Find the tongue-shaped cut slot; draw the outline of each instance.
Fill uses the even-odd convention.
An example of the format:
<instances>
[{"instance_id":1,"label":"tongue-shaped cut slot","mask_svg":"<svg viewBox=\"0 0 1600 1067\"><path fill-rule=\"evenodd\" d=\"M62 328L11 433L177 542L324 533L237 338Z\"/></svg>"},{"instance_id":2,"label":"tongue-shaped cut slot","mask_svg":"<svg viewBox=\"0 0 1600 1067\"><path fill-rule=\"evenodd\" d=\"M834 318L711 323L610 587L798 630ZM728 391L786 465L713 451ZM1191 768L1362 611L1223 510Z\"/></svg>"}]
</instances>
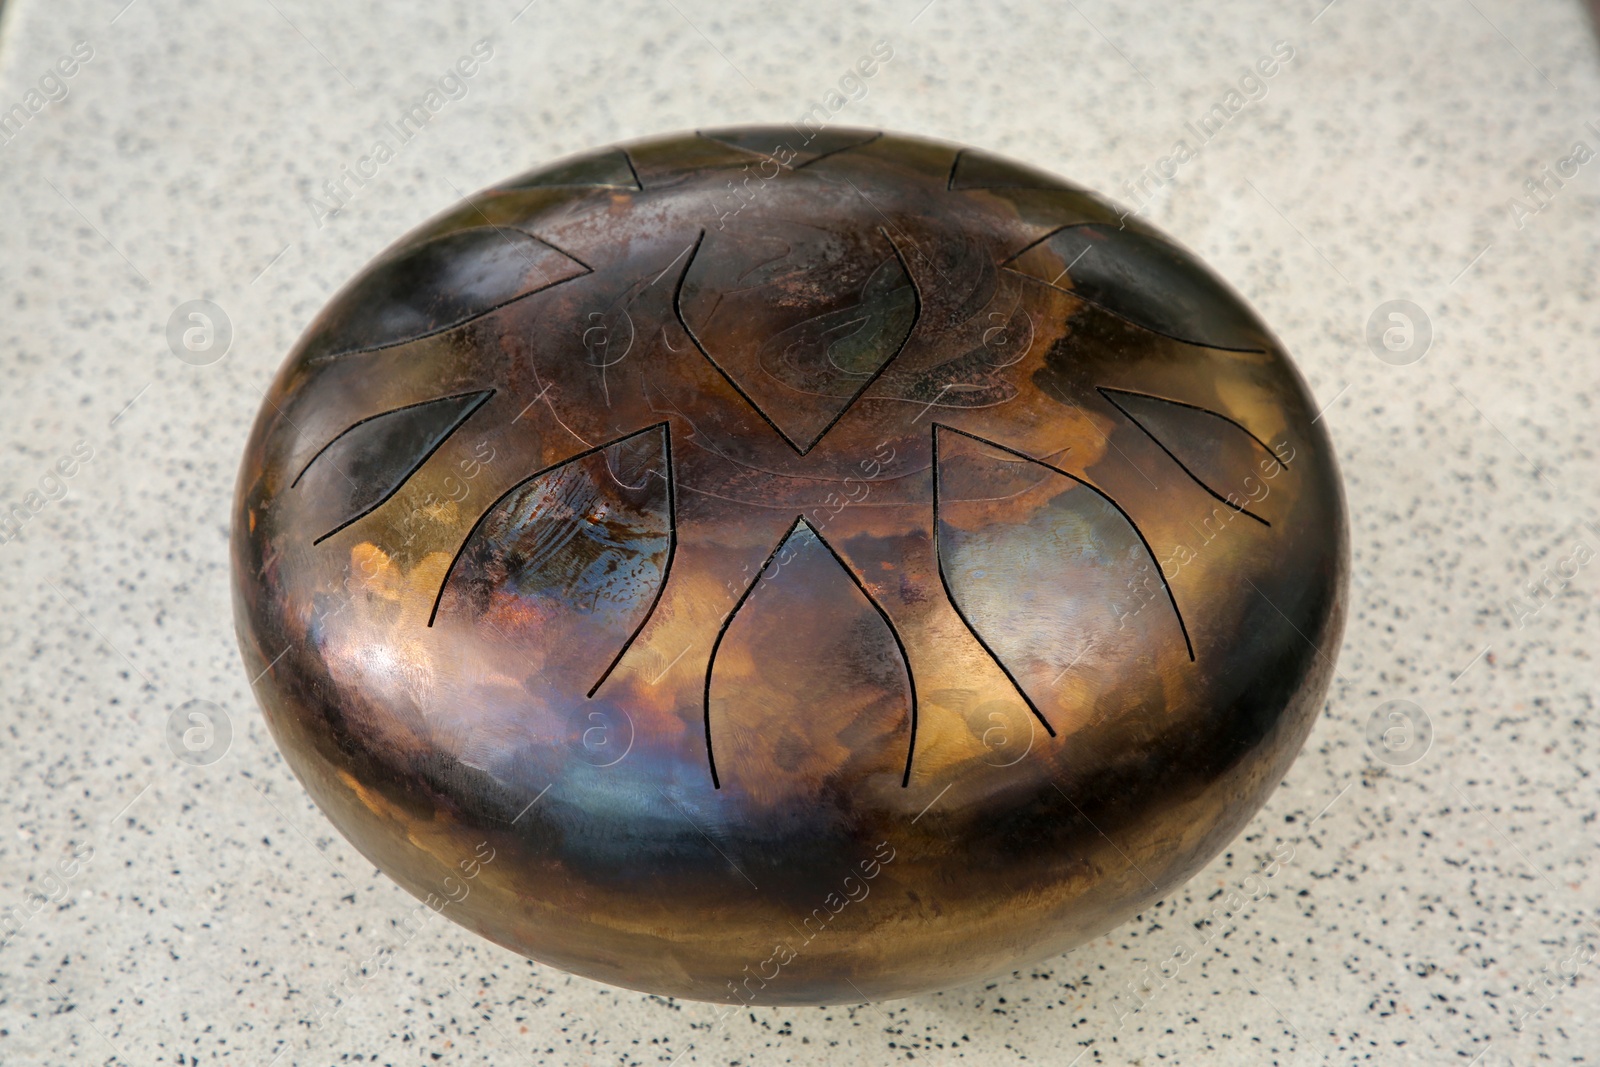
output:
<instances>
[{"instance_id":1,"label":"tongue-shaped cut slot","mask_svg":"<svg viewBox=\"0 0 1600 1067\"><path fill-rule=\"evenodd\" d=\"M706 679L706 735L714 785L739 791L774 809L813 799L827 791L861 794L873 778L903 786L907 780L915 723L915 691L900 641L883 611L871 600L857 577L809 525L797 520L735 607L714 645Z\"/></svg>"},{"instance_id":2,"label":"tongue-shaped cut slot","mask_svg":"<svg viewBox=\"0 0 1600 1067\"><path fill-rule=\"evenodd\" d=\"M653 611L670 569L675 543L670 441L666 424L659 424L587 451L522 480L490 505L464 540L439 589L427 626L480 640L513 644L541 688L558 693L574 689L592 694L616 666Z\"/></svg>"},{"instance_id":3,"label":"tongue-shaped cut slot","mask_svg":"<svg viewBox=\"0 0 1600 1067\"><path fill-rule=\"evenodd\" d=\"M1163 705L1163 678L1195 659L1181 612L1153 553L1131 518L1104 493L1073 475L1014 450L942 425L935 425L936 550L942 579L957 611L1048 726L1087 722Z\"/></svg>"},{"instance_id":4,"label":"tongue-shaped cut slot","mask_svg":"<svg viewBox=\"0 0 1600 1067\"><path fill-rule=\"evenodd\" d=\"M805 454L854 403L902 349L918 318L919 297L899 253L882 231L833 230L793 223L765 223L755 227L707 233L697 245L677 293L679 317L699 348L732 385L797 452Z\"/></svg>"}]
</instances>

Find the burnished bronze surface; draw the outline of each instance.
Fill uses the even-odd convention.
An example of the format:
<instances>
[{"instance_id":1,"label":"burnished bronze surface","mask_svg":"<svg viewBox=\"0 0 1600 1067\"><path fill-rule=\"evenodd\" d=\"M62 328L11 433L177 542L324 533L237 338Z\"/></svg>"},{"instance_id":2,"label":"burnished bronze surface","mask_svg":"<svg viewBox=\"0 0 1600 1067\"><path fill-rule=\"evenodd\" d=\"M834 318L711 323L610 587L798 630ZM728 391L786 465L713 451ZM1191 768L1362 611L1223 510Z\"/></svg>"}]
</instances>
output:
<instances>
[{"instance_id":1,"label":"burnished bronze surface","mask_svg":"<svg viewBox=\"0 0 1600 1067\"><path fill-rule=\"evenodd\" d=\"M566 161L487 190L406 237L342 291L314 321L273 384L243 459L234 530L235 613L245 662L274 737L313 798L366 857L450 918L529 957L620 986L724 1002L823 1003L908 995L1012 969L1102 933L1192 875L1248 821L1292 761L1322 702L1343 622L1346 522L1334 459L1304 384L1257 316L1189 254L1081 188L976 151L869 131L766 128L657 139Z\"/></svg>"}]
</instances>

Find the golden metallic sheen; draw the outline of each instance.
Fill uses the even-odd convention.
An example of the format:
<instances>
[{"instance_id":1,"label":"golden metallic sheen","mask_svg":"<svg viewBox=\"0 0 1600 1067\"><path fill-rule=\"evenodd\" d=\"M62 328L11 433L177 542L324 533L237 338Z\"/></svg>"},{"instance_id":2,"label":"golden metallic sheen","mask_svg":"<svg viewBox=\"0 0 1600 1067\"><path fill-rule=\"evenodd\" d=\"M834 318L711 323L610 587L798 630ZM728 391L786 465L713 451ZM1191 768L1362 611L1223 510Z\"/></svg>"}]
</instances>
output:
<instances>
[{"instance_id":1,"label":"golden metallic sheen","mask_svg":"<svg viewBox=\"0 0 1600 1067\"><path fill-rule=\"evenodd\" d=\"M244 660L274 737L310 794L358 849L407 889L464 926L534 959L619 986L728 1003L834 1003L910 995L1014 969L1103 933L1188 878L1233 838L1283 776L1320 709L1343 621L1347 530L1335 461L1305 386L1277 342L1243 301L1187 252L1082 188L981 152L873 131L773 127L660 138L567 160L480 193L399 241L336 296L312 323L273 383L242 461L233 535L236 618Z\"/></svg>"}]
</instances>

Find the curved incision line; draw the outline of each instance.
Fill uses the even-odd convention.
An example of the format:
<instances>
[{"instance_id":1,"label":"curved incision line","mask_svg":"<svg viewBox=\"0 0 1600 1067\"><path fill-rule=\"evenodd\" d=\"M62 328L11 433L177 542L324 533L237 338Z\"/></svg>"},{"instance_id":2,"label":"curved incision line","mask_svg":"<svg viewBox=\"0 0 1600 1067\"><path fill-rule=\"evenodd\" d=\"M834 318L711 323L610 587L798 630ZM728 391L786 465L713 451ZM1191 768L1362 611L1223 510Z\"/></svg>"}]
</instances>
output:
<instances>
[{"instance_id":1,"label":"curved incision line","mask_svg":"<svg viewBox=\"0 0 1600 1067\"><path fill-rule=\"evenodd\" d=\"M946 191L955 191L953 183L961 160L966 153L966 149L960 149L953 156L947 178Z\"/></svg>"},{"instance_id":2,"label":"curved incision line","mask_svg":"<svg viewBox=\"0 0 1600 1067\"><path fill-rule=\"evenodd\" d=\"M879 131L863 141L843 146L820 154L802 163L795 165L792 169L796 171L808 167L837 155L864 147L882 138L883 134Z\"/></svg>"},{"instance_id":3,"label":"curved incision line","mask_svg":"<svg viewBox=\"0 0 1600 1067\"><path fill-rule=\"evenodd\" d=\"M915 742L918 703L915 683L904 644L890 617L871 595L855 572L813 526L800 515L785 531L723 621L712 646L706 669L703 700L704 731L710 772L715 790L721 787L716 769L711 730L710 705L710 691L715 662L721 644L733 621L786 543L803 524L836 561L884 622L900 651L910 693L910 736L902 786L908 787Z\"/></svg>"},{"instance_id":4,"label":"curved incision line","mask_svg":"<svg viewBox=\"0 0 1600 1067\"><path fill-rule=\"evenodd\" d=\"M666 421L655 425L663 431L665 455L665 472L648 472L658 473L665 479L668 496L668 542L667 555L661 578L648 608L633 631L587 693L587 698L593 698L600 687L611 675L653 615L661 600L671 572L676 546L675 482L674 477L670 426Z\"/></svg>"},{"instance_id":5,"label":"curved incision line","mask_svg":"<svg viewBox=\"0 0 1600 1067\"><path fill-rule=\"evenodd\" d=\"M878 131L860 141L847 144L818 154L802 163L792 164L784 164L778 161L775 154L722 139L707 131L697 129L696 136L704 140L767 160L779 162L779 166L792 172L807 167L836 155L863 147L882 138L882 132ZM788 147L786 143L773 146L774 148Z\"/></svg>"},{"instance_id":6,"label":"curved incision line","mask_svg":"<svg viewBox=\"0 0 1600 1067\"><path fill-rule=\"evenodd\" d=\"M1084 222L1062 225L1026 245L1000 262L998 267L1025 279L1069 295L1111 316L1119 321L1154 335L1183 344L1229 352L1255 352L1266 353L1265 349L1254 347L1236 347L1212 343L1202 343L1190 338L1180 337L1144 323L1138 322L1075 289L1068 289L1054 283L1060 279L1060 274L1052 281L1018 269L1009 265L1029 251L1065 231L1092 225L1108 225Z\"/></svg>"},{"instance_id":7,"label":"curved incision line","mask_svg":"<svg viewBox=\"0 0 1600 1067\"><path fill-rule=\"evenodd\" d=\"M488 517L496 511L502 503L527 484L564 466L651 431L665 429L669 424L661 422L596 446L589 448L539 470L511 486L491 503L475 522L457 549L436 593L427 625L430 629L434 625L444 592L454 571L466 549ZM674 543L673 535L669 534L669 546ZM669 502L671 499L671 481L669 477ZM670 433L668 433L668 446L670 449Z\"/></svg>"},{"instance_id":8,"label":"curved incision line","mask_svg":"<svg viewBox=\"0 0 1600 1067\"><path fill-rule=\"evenodd\" d=\"M568 277L556 279L471 314L466 317L415 335L392 341L323 353L312 357L305 362L309 367L337 359L383 351L449 332L562 284L593 273L593 268L576 257L546 240L520 230L513 230L551 249L580 267L581 271ZM494 229L505 240L510 243L503 229L490 223L488 228ZM523 256L530 266L545 274L529 257Z\"/></svg>"},{"instance_id":9,"label":"curved incision line","mask_svg":"<svg viewBox=\"0 0 1600 1067\"><path fill-rule=\"evenodd\" d=\"M655 399L647 394L645 398L652 413L673 415L690 427L687 436L700 451L726 463L752 473L773 478L820 482L826 487L842 485L849 477L831 477L781 472L736 458L708 443L707 435L700 432L692 417L676 406L655 407ZM766 503L756 500L742 500L717 494L686 484L684 489L754 507L762 507L777 510L789 510L794 505L786 503ZM919 476L923 471L919 469L895 477L880 476L876 481L881 484L889 484ZM853 506L892 507L916 507L915 503L871 504L858 502ZM819 505L805 505L805 510L810 510Z\"/></svg>"},{"instance_id":10,"label":"curved incision line","mask_svg":"<svg viewBox=\"0 0 1600 1067\"><path fill-rule=\"evenodd\" d=\"M832 556L884 622L899 649L906 675L910 694L910 736L902 786L908 788L915 745L918 714L918 702L915 679L909 664L909 658L903 641L887 612L872 596L856 573L826 539L810 523L805 523L817 540ZM803 516L796 522L804 522Z\"/></svg>"},{"instance_id":11,"label":"curved incision line","mask_svg":"<svg viewBox=\"0 0 1600 1067\"><path fill-rule=\"evenodd\" d=\"M968 618L951 589L945 570L943 556L939 548L939 442L938 432L944 425L932 423L932 464L930 468L932 488L934 553L938 572L947 600L969 632L1012 684L1015 691L1052 738L1056 736L1055 730L1009 669Z\"/></svg>"},{"instance_id":12,"label":"curved incision line","mask_svg":"<svg viewBox=\"0 0 1600 1067\"><path fill-rule=\"evenodd\" d=\"M942 555L938 550L938 433L941 429L963 436L992 448L1046 468L1088 489L1114 508L1123 518L1139 539L1156 571L1180 627L1189 660L1195 662L1195 654L1191 638L1172 589L1160 567L1152 547L1135 521L1113 498L1089 482L1060 468L1019 451L944 424L935 423L933 431L933 450L934 462L933 479L935 554L941 579L950 602L974 636L1011 680L1023 698L1053 736L1054 732L1006 666L988 645L966 617L950 588L945 572Z\"/></svg>"},{"instance_id":13,"label":"curved incision line","mask_svg":"<svg viewBox=\"0 0 1600 1067\"><path fill-rule=\"evenodd\" d=\"M715 359L687 321L682 308L682 299L684 284L705 239L706 231L702 228L677 283L673 299L673 307L678 322L700 353L758 416L783 440L802 457L814 448L902 353L921 319L922 301L920 290L903 254L885 229L880 226L879 231L888 243L912 289L914 299L912 325L893 354L882 362L816 436L810 445L802 447L782 430Z\"/></svg>"},{"instance_id":14,"label":"curved incision line","mask_svg":"<svg viewBox=\"0 0 1600 1067\"><path fill-rule=\"evenodd\" d=\"M483 391L474 391L423 400L367 416L356 421L324 444L311 456L291 483L290 489L296 487L309 469L329 448L355 429L369 422L404 411L450 400L461 399L470 396L480 396L484 401L494 394L495 389ZM478 405L474 405L465 412L447 432L446 436L475 411Z\"/></svg>"},{"instance_id":15,"label":"curved incision line","mask_svg":"<svg viewBox=\"0 0 1600 1067\"><path fill-rule=\"evenodd\" d=\"M754 401L711 355L688 322L682 310L682 298L685 282L706 236L706 231L702 228L678 278L673 297L673 308L677 321L700 353L758 416L783 440L798 453L803 454L800 448Z\"/></svg>"},{"instance_id":16,"label":"curved incision line","mask_svg":"<svg viewBox=\"0 0 1600 1067\"><path fill-rule=\"evenodd\" d=\"M533 234L516 227L502 227L493 223L478 204L469 197L465 201L483 220L485 225L492 229L512 250L517 252L528 266L548 280L548 276L523 249L519 249L507 234L508 230L531 239L550 248L579 266L584 273L565 278L548 281L538 289L517 296L489 310L495 310L510 302L530 296L561 283L593 272L593 268L572 254Z\"/></svg>"},{"instance_id":17,"label":"curved incision line","mask_svg":"<svg viewBox=\"0 0 1600 1067\"><path fill-rule=\"evenodd\" d=\"M753 592L761 578L781 550L784 544L802 521L803 517L797 517L795 521L779 539L758 570L754 578L740 596L722 623L712 646L706 670L703 699L704 732L710 772L714 788L720 790L720 783L716 768L711 734L710 713L710 693L712 674L718 650L734 618Z\"/></svg>"},{"instance_id":18,"label":"curved incision line","mask_svg":"<svg viewBox=\"0 0 1600 1067\"><path fill-rule=\"evenodd\" d=\"M912 289L913 303L911 326L893 354L882 362L878 367L851 396L849 400L817 435L812 447L822 439L844 416L889 367L895 362L904 351L921 320L923 306L921 293L907 261L888 231L880 226L879 231L889 245Z\"/></svg>"},{"instance_id":19,"label":"curved incision line","mask_svg":"<svg viewBox=\"0 0 1600 1067\"><path fill-rule=\"evenodd\" d=\"M1212 497L1233 509L1269 527L1272 523L1219 493L1197 475L1163 442L1133 414L1116 401L1112 394L1118 392L1184 407L1223 419L1247 433L1259 444L1265 445L1246 429L1233 420L1204 408L1152 395L1125 390L1117 390L1106 387L1097 387L1098 392L1132 422L1196 483ZM1267 449L1276 458L1276 454Z\"/></svg>"},{"instance_id":20,"label":"curved incision line","mask_svg":"<svg viewBox=\"0 0 1600 1067\"><path fill-rule=\"evenodd\" d=\"M1116 393L1158 401L1180 407L1188 408L1217 418L1229 423L1248 436L1264 449L1276 457L1276 453L1269 445L1241 423L1225 414L1194 404L1183 401L1129 389L1101 386L1096 389L1103 394ZM1278 461L1285 466L1289 466L1289 461L1278 457Z\"/></svg>"},{"instance_id":21,"label":"curved incision line","mask_svg":"<svg viewBox=\"0 0 1600 1067\"><path fill-rule=\"evenodd\" d=\"M1084 225L1086 223L1069 223L1055 227L1039 237L1031 241L1001 261L998 266L1003 269L1014 269L1007 266L1036 247L1071 228ZM954 163L951 170L953 175Z\"/></svg>"},{"instance_id":22,"label":"curved incision line","mask_svg":"<svg viewBox=\"0 0 1600 1067\"><path fill-rule=\"evenodd\" d=\"M456 394L407 405L358 420L320 448L291 483L291 488L296 487L309 469L329 448L358 427L383 417L430 404L476 395L480 398L467 408L411 466L396 480L394 485L377 500L314 540L313 545L320 543L379 508L395 495L406 483L461 426L495 394L496 390L492 389L480 392Z\"/></svg>"}]
</instances>

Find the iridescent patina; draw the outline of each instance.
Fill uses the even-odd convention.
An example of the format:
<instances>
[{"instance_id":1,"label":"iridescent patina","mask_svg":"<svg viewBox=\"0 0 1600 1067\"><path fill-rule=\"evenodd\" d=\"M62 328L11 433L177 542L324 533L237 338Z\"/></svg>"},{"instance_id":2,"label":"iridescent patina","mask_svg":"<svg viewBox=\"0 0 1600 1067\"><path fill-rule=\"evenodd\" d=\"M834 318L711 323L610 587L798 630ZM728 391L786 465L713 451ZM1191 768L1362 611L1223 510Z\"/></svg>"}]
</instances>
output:
<instances>
[{"instance_id":1,"label":"iridescent patina","mask_svg":"<svg viewBox=\"0 0 1600 1067\"><path fill-rule=\"evenodd\" d=\"M404 238L343 290L315 320L273 383L244 456L233 533L236 615L244 660L274 737L313 798L364 856L454 920L529 957L606 982L688 998L772 1004L859 1001L946 987L1052 956L1110 928L1185 880L1232 839L1283 776L1319 710L1342 628L1347 530L1335 462L1305 385L1259 318L1188 253L1086 190L976 151L869 131L766 128L661 138L562 162L487 190Z\"/></svg>"}]
</instances>

